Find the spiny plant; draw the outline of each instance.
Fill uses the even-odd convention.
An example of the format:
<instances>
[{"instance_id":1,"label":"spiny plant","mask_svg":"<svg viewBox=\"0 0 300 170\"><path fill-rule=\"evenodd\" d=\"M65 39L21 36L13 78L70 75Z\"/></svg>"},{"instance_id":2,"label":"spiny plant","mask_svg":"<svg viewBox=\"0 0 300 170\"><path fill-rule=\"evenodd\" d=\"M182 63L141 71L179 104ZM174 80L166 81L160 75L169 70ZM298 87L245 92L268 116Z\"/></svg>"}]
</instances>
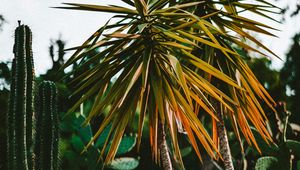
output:
<instances>
[{"instance_id":1,"label":"spiny plant","mask_svg":"<svg viewBox=\"0 0 300 170\"><path fill-rule=\"evenodd\" d=\"M272 157L261 157L263 158L259 158L256 163L255 168L255 170L268 170L273 169L275 168L276 170L276 166L275 166L278 161L276 158Z\"/></svg>"},{"instance_id":2,"label":"spiny plant","mask_svg":"<svg viewBox=\"0 0 300 170\"><path fill-rule=\"evenodd\" d=\"M42 170L50 169L55 170L59 169L59 155L58 151L59 135L58 117L57 102L57 91L56 87L54 83L50 81L43 81L39 86L38 94L37 99L36 127L35 154L35 169Z\"/></svg>"},{"instance_id":3,"label":"spiny plant","mask_svg":"<svg viewBox=\"0 0 300 170\"><path fill-rule=\"evenodd\" d=\"M112 161L109 166L111 169L118 170L132 170L137 168L139 164L139 163L138 159L127 157L123 157L121 158L117 158Z\"/></svg>"},{"instance_id":4,"label":"spiny plant","mask_svg":"<svg viewBox=\"0 0 300 170\"><path fill-rule=\"evenodd\" d=\"M19 24L15 31L15 37L14 52L15 56L13 60L12 67L12 77L9 107L9 111L7 115L7 132L8 164L8 169L32 169L33 164L32 162L33 160L31 147L32 145L32 124L34 108L33 106L34 94L33 96L34 86L34 73L32 51L32 34L30 29L28 26Z\"/></svg>"},{"instance_id":5,"label":"spiny plant","mask_svg":"<svg viewBox=\"0 0 300 170\"><path fill-rule=\"evenodd\" d=\"M264 0L255 0L255 4L240 0L232 1L218 0L214 1L170 0L121 0L129 7L66 3L67 7L58 8L104 12L118 13L112 18L117 20L114 24L109 21L97 31L79 47L71 48L76 51L67 62L63 69L75 63L80 63L81 65L72 72L77 75L74 79L73 83L77 84L75 94L83 95L70 111L74 111L83 102L91 98L96 97L93 107L87 118L86 123L94 117L99 116L105 108L109 110L99 129L88 146L93 143L109 123L113 124L107 141L112 139L112 143L105 158L105 163L112 161L116 153L126 127L130 126L136 110L140 110L140 116L138 124L138 146L140 145L145 117L149 116L150 141L153 157L156 162L161 162L164 169L172 169L169 153L166 149L164 132L158 133L166 129L171 139L174 156L177 161L182 162L178 141L177 132L186 132L192 146L201 161L199 143L213 159L219 156L218 141L220 141L220 147L227 147L226 152L220 150L225 163L229 162L225 169L233 169L230 158L227 140L221 140L226 138L226 128L221 133L217 133L218 123L226 116L231 120L231 124L239 141L242 133L248 143L260 150L250 128L251 123L268 144L272 139L266 127L267 118L260 104L264 101L273 111L275 103L262 85L258 81L241 56L235 50L235 46L262 54L266 52L276 55L247 32L256 32L272 36L275 36L265 29L274 29L267 25L244 17L239 14L247 11L270 19L267 13L278 8ZM205 114L211 117L213 126L213 133L209 135L198 116ZM244 38L254 42L260 49L255 48L245 43ZM101 49L91 57L87 58L96 49ZM90 65L90 69L80 69ZM101 150L103 155L107 145ZM112 88L107 88L112 81Z\"/></svg>"},{"instance_id":6,"label":"spiny plant","mask_svg":"<svg viewBox=\"0 0 300 170\"><path fill-rule=\"evenodd\" d=\"M15 33L15 40L14 51L15 57L12 63L12 75L9 107L9 111L7 115L7 153L8 169L47 169L48 166L53 169L58 168L58 118L56 104L56 88L53 82L45 82L42 83L39 90L40 92L38 109L37 134L35 144L36 144L33 148L33 135L34 123L35 99L34 90L35 84L34 80L35 78L34 74L32 50L32 34L30 28L25 25L20 25L20 21ZM33 152L35 149L35 157Z\"/></svg>"}]
</instances>

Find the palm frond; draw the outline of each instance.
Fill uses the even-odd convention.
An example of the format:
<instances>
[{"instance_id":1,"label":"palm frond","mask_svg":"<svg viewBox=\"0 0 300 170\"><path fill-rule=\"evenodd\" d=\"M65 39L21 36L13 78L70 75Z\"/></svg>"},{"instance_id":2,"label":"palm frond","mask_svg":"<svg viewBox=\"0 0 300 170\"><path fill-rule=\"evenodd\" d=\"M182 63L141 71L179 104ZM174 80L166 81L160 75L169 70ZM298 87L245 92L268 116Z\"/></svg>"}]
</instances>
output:
<instances>
[{"instance_id":1,"label":"palm frond","mask_svg":"<svg viewBox=\"0 0 300 170\"><path fill-rule=\"evenodd\" d=\"M108 124L112 122L111 131L106 143L112 138L112 143L105 161L106 163L113 160L124 131L132 119L136 111L140 109L138 128L138 145L140 144L145 117L149 117L150 142L154 160L159 161L157 140L159 120L168 127L169 132L176 157L181 159L177 137L179 127L176 121L181 123L197 155L201 159L198 143L204 146L205 150L212 158L219 155L216 141L218 137L215 133L209 135L198 116L200 108L207 113L215 124L218 120L215 115L216 111L212 101L216 101L221 104L225 115L231 119L234 130L239 139L241 132L250 145L251 143L259 150L249 125L254 126L266 141L273 141L266 128L267 119L260 103L265 102L272 109L275 103L263 87L258 81L243 59L232 46L234 44L246 49L263 54L263 52L244 43L240 37L246 38L254 42L263 50L276 56L274 53L249 34L249 31L256 32L272 36L275 36L267 31L270 27L262 23L248 19L239 15L244 11L249 11L267 17L266 12L276 7L262 0L257 0L259 4L250 4L240 0L234 2L221 0L194 2L190 0L185 0L171 7L168 0L121 0L136 9L121 7L66 3L67 6L58 8L119 13L115 18L122 18L115 24L106 24L98 30L81 46L74 48L76 51L63 68L65 68L80 61L80 67L75 71L78 76L73 80L79 86L75 93L83 96L70 111L74 111L83 101L96 97L95 104L87 118L87 122L102 113L104 109L109 110L98 131L88 146L95 140ZM91 52L98 49L97 54L90 56ZM106 87L111 83L111 88ZM216 6L222 6L219 10ZM89 70L83 69L88 66Z\"/></svg>"}]
</instances>

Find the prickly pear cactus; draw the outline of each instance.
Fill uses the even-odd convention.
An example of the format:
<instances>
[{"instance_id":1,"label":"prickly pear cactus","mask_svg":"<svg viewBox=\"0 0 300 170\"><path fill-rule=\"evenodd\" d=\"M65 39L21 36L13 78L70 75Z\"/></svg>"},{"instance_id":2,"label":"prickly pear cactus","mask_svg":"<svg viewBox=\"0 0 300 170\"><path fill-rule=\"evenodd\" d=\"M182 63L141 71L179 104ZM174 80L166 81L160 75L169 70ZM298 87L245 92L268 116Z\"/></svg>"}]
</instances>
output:
<instances>
[{"instance_id":1,"label":"prickly pear cactus","mask_svg":"<svg viewBox=\"0 0 300 170\"><path fill-rule=\"evenodd\" d=\"M43 81L39 86L38 94L37 99L37 112L36 119L37 117L36 128L36 133L35 154L36 160L35 164L37 170L56 170L59 168L58 161L59 157L58 153L59 131L58 122L57 99L57 91L56 87L54 83L50 81Z\"/></svg>"},{"instance_id":2,"label":"prickly pear cactus","mask_svg":"<svg viewBox=\"0 0 300 170\"><path fill-rule=\"evenodd\" d=\"M139 164L139 160L135 158L127 157L123 157L121 158L117 158L112 161L109 165L110 168L117 170L132 170L137 168Z\"/></svg>"},{"instance_id":3,"label":"prickly pear cactus","mask_svg":"<svg viewBox=\"0 0 300 170\"><path fill-rule=\"evenodd\" d=\"M8 169L32 169L33 163L31 147L32 143L32 122L34 109L33 105L34 77L34 73L32 51L32 35L31 31L29 27L25 25L19 25L15 31L14 57L12 67L12 77L10 97L9 106L9 111L7 117L7 147L8 155L7 159L8 163Z\"/></svg>"},{"instance_id":4,"label":"prickly pear cactus","mask_svg":"<svg viewBox=\"0 0 300 170\"><path fill-rule=\"evenodd\" d=\"M274 169L278 161L278 159L274 157L262 157L258 159L255 166L255 170L267 170Z\"/></svg>"}]
</instances>

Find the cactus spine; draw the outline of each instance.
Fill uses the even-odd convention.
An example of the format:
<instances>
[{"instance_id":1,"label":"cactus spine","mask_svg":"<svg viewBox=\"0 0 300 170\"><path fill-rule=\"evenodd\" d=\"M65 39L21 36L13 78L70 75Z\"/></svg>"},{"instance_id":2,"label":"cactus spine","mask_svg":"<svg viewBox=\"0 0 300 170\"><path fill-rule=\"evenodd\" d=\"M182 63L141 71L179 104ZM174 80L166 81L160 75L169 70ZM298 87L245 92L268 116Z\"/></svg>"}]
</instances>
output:
<instances>
[{"instance_id":1,"label":"cactus spine","mask_svg":"<svg viewBox=\"0 0 300 170\"><path fill-rule=\"evenodd\" d=\"M35 153L36 159L35 165L37 170L54 170L58 169L58 139L59 135L58 128L57 97L57 91L56 87L54 83L50 81L43 81L39 86L39 90L37 98L37 112L36 119L37 117L36 128L36 134Z\"/></svg>"},{"instance_id":2,"label":"cactus spine","mask_svg":"<svg viewBox=\"0 0 300 170\"><path fill-rule=\"evenodd\" d=\"M14 51L15 57L13 61L12 70L12 79L10 97L9 111L7 117L7 121L8 137L7 141L8 149L8 169L32 169L32 158L31 154L32 134L33 101L33 81L34 77L33 66L33 62L31 46L32 42L31 43L32 36L31 31L28 26L23 25L19 25L15 31L15 38Z\"/></svg>"}]
</instances>

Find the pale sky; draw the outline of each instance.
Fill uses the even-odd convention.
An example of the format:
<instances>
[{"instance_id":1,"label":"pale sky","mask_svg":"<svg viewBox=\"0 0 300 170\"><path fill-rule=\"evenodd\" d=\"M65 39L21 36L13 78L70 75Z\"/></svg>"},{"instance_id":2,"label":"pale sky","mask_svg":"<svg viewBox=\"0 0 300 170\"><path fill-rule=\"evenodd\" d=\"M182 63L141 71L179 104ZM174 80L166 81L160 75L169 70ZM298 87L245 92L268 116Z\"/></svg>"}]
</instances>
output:
<instances>
[{"instance_id":1,"label":"pale sky","mask_svg":"<svg viewBox=\"0 0 300 170\"><path fill-rule=\"evenodd\" d=\"M1 0L0 14L3 14L8 23L4 25L3 30L0 34L0 61L7 61L12 59L13 57L12 49L14 41L14 31L16 26L18 25L17 20L22 20L22 23L30 26L33 33L33 50L36 72L40 74L44 73L47 69L51 67L51 63L48 50L50 43L50 39L57 40L61 34L61 38L66 41L66 47L78 46L109 19L113 14L102 13L98 12L92 12L68 10L54 9L48 7L61 6L61 2L87 3L104 5L108 4L123 5L123 3L119 0L38 0ZM284 59L285 54L291 44L291 39L296 32L300 32L300 20L299 16L292 19L288 19L285 23L281 24L266 20L262 20L264 23L279 29L283 31L272 32L280 38L275 38L258 35L258 37L263 43L277 54ZM284 8L287 1L291 4L295 4L298 0L281 0L280 3L274 1L274 4ZM282 66L283 62L274 58L273 60L273 67L278 69ZM254 16L248 16L258 20L262 21ZM73 52L69 52L66 56L68 57ZM278 19L282 16L273 16Z\"/></svg>"}]
</instances>

